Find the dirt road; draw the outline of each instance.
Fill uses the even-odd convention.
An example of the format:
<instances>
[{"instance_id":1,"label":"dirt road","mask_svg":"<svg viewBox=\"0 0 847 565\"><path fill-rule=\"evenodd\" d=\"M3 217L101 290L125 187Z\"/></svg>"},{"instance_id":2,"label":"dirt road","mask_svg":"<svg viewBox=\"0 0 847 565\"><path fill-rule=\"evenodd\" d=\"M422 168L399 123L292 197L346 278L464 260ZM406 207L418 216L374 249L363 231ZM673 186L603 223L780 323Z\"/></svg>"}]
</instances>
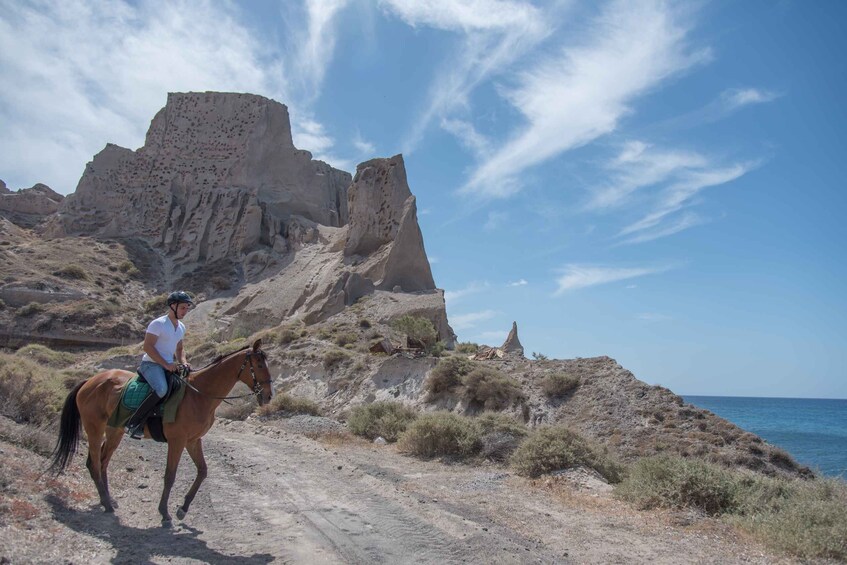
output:
<instances>
[{"instance_id":1,"label":"dirt road","mask_svg":"<svg viewBox=\"0 0 847 565\"><path fill-rule=\"evenodd\" d=\"M15 495L34 509L5 519L0 530L0 555L13 563L337 563L674 563L790 562L765 553L716 521L678 513L636 512L597 488L576 489L564 480L531 483L498 467L485 468L420 461L397 454L391 446L378 446L357 441L321 442L284 430L276 423L257 424L219 420L204 442L210 472L188 515L170 530L161 528L156 508L161 487L165 446L151 442L123 441L111 468L112 491L121 505L115 515L104 514L97 505L93 486L83 472L84 457L78 455L65 485L29 492L13 482L5 487L7 507ZM175 508L194 476L194 467L187 455L180 466L171 506ZM3 444L4 474L20 474L11 461L29 452Z\"/></svg>"}]
</instances>

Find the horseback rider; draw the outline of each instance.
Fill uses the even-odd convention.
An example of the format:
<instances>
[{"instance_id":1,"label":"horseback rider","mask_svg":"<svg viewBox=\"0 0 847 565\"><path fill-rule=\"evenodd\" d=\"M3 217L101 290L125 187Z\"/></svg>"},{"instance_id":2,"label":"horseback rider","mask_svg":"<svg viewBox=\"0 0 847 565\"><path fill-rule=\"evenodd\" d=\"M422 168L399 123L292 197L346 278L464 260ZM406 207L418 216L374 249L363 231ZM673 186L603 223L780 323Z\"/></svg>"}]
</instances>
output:
<instances>
[{"instance_id":1,"label":"horseback rider","mask_svg":"<svg viewBox=\"0 0 847 565\"><path fill-rule=\"evenodd\" d=\"M182 320L193 305L193 301L187 292L181 291L174 291L167 298L168 313L155 319L148 325L143 345L144 355L138 371L152 388L151 392L144 400L127 422L125 431L132 437L138 439L142 438L146 419L168 392L168 383L165 371L177 372L179 364L188 366L183 345L183 339L186 330Z\"/></svg>"}]
</instances>

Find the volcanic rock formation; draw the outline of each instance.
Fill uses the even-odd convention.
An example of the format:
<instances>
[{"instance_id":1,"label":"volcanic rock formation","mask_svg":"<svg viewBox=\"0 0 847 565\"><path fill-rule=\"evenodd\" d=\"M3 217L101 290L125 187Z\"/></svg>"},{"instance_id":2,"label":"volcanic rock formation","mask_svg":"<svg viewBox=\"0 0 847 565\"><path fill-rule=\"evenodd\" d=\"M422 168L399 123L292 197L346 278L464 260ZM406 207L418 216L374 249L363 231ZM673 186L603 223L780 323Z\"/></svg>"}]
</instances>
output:
<instances>
[{"instance_id":1,"label":"volcanic rock formation","mask_svg":"<svg viewBox=\"0 0 847 565\"><path fill-rule=\"evenodd\" d=\"M0 179L0 216L4 217L22 227L33 227L46 217L56 212L64 197L45 185L39 183L29 188L25 188L15 192L9 190L4 182Z\"/></svg>"},{"instance_id":2,"label":"volcanic rock formation","mask_svg":"<svg viewBox=\"0 0 847 565\"><path fill-rule=\"evenodd\" d=\"M293 317L310 323L330 317L364 296L380 291L417 294L416 302L408 307L430 318L448 344L454 335L447 324L442 290L436 290L416 216L415 198L409 190L402 156L368 161L359 166L355 178L318 160L293 145L287 108L278 102L253 94L209 93L169 93L166 106L153 118L144 146L135 151L109 144L88 164L75 193L67 197L45 228L47 236L85 235L141 241L161 255L165 287L183 287L212 296L228 290L229 300L219 307L230 334L260 329Z\"/></svg>"}]
</instances>

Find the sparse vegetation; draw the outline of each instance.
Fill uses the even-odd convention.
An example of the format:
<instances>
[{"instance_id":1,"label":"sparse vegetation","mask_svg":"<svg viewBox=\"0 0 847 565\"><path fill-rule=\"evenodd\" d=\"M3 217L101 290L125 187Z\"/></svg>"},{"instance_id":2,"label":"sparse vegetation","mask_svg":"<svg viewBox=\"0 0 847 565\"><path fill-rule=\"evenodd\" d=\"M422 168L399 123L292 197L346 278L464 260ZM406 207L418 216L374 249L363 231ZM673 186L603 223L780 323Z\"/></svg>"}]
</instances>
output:
<instances>
[{"instance_id":1,"label":"sparse vegetation","mask_svg":"<svg viewBox=\"0 0 847 565\"><path fill-rule=\"evenodd\" d=\"M415 410L397 402L375 402L371 404L359 406L352 410L347 421L350 431L357 435L363 436L372 439L382 437L390 442L396 441L399 437L418 416Z\"/></svg>"},{"instance_id":2,"label":"sparse vegetation","mask_svg":"<svg viewBox=\"0 0 847 565\"><path fill-rule=\"evenodd\" d=\"M45 308L43 304L36 302L31 302L21 307L16 311L16 315L20 317L29 317L37 313L43 312Z\"/></svg>"},{"instance_id":3,"label":"sparse vegetation","mask_svg":"<svg viewBox=\"0 0 847 565\"><path fill-rule=\"evenodd\" d=\"M349 354L343 350L337 349L331 349L324 354L322 360L324 367L331 370L338 365L347 361L351 358Z\"/></svg>"},{"instance_id":4,"label":"sparse vegetation","mask_svg":"<svg viewBox=\"0 0 847 565\"><path fill-rule=\"evenodd\" d=\"M554 471L579 466L584 466L594 469L610 482L615 483L621 480L624 468L599 448L578 434L563 426L541 427L532 432L519 446L511 458L511 465L519 474L534 477Z\"/></svg>"},{"instance_id":5,"label":"sparse vegetation","mask_svg":"<svg viewBox=\"0 0 847 565\"><path fill-rule=\"evenodd\" d=\"M560 398L577 388L580 382L579 377L562 373L553 373L545 376L541 383L542 390L549 398Z\"/></svg>"},{"instance_id":6,"label":"sparse vegetation","mask_svg":"<svg viewBox=\"0 0 847 565\"><path fill-rule=\"evenodd\" d=\"M480 432L477 423L472 419L445 412L437 412L423 415L414 421L400 437L398 443L401 451L424 458L441 456L468 457L477 453L481 446Z\"/></svg>"},{"instance_id":7,"label":"sparse vegetation","mask_svg":"<svg viewBox=\"0 0 847 565\"><path fill-rule=\"evenodd\" d=\"M90 278L87 271L77 264L68 264L53 272L53 275L56 276L67 279L78 280L86 280Z\"/></svg>"},{"instance_id":8,"label":"sparse vegetation","mask_svg":"<svg viewBox=\"0 0 847 565\"><path fill-rule=\"evenodd\" d=\"M164 293L147 300L144 304L144 310L147 315L164 312L167 307L167 301L168 293Z\"/></svg>"},{"instance_id":9,"label":"sparse vegetation","mask_svg":"<svg viewBox=\"0 0 847 565\"><path fill-rule=\"evenodd\" d=\"M57 368L62 368L72 364L76 358L72 353L55 351L45 346L38 344L29 344L17 350L14 354L20 357L32 360L37 363Z\"/></svg>"},{"instance_id":10,"label":"sparse vegetation","mask_svg":"<svg viewBox=\"0 0 847 565\"><path fill-rule=\"evenodd\" d=\"M0 413L20 423L44 424L54 419L67 393L63 382L68 377L62 373L43 366L28 359L0 352Z\"/></svg>"},{"instance_id":11,"label":"sparse vegetation","mask_svg":"<svg viewBox=\"0 0 847 565\"><path fill-rule=\"evenodd\" d=\"M475 368L463 377L462 381L465 388L465 397L471 406L475 405L483 407L487 410L500 410L509 406L522 397L520 385L512 378L493 368L480 366Z\"/></svg>"},{"instance_id":12,"label":"sparse vegetation","mask_svg":"<svg viewBox=\"0 0 847 565\"><path fill-rule=\"evenodd\" d=\"M118 270L130 276L136 276L140 274L139 270L131 260L125 260L118 265Z\"/></svg>"},{"instance_id":13,"label":"sparse vegetation","mask_svg":"<svg viewBox=\"0 0 847 565\"><path fill-rule=\"evenodd\" d=\"M534 352L533 351L532 356L534 360L548 360L548 356L542 353L538 352Z\"/></svg>"},{"instance_id":14,"label":"sparse vegetation","mask_svg":"<svg viewBox=\"0 0 847 565\"><path fill-rule=\"evenodd\" d=\"M479 349L479 345L475 343L471 342L461 342L456 345L456 352L467 355L472 355L477 353Z\"/></svg>"},{"instance_id":15,"label":"sparse vegetation","mask_svg":"<svg viewBox=\"0 0 847 565\"><path fill-rule=\"evenodd\" d=\"M463 377L472 371L478 364L460 357L448 357L441 360L431 371L424 384L424 389L428 392L428 396L430 401L452 391L462 384Z\"/></svg>"},{"instance_id":16,"label":"sparse vegetation","mask_svg":"<svg viewBox=\"0 0 847 565\"><path fill-rule=\"evenodd\" d=\"M335 344L341 347L344 347L348 345L355 344L358 340L358 335L353 332L341 332L335 335L334 340Z\"/></svg>"},{"instance_id":17,"label":"sparse vegetation","mask_svg":"<svg viewBox=\"0 0 847 565\"><path fill-rule=\"evenodd\" d=\"M479 428L481 436L481 455L486 458L498 461L504 461L508 459L518 446L523 438L527 436L529 430L522 424L506 414L493 412L486 412L476 418L476 422Z\"/></svg>"},{"instance_id":18,"label":"sparse vegetation","mask_svg":"<svg viewBox=\"0 0 847 565\"><path fill-rule=\"evenodd\" d=\"M259 407L257 411L259 415L263 416L282 415L288 416L292 415L303 414L317 416L321 415L321 411L319 406L315 402L305 398L297 397L284 393L277 393L272 399L270 403Z\"/></svg>"},{"instance_id":19,"label":"sparse vegetation","mask_svg":"<svg viewBox=\"0 0 847 565\"><path fill-rule=\"evenodd\" d=\"M643 508L694 508L713 515L722 515L730 522L757 535L772 547L793 553L803 558L820 558L844 560L847 556L847 483L839 479L794 480L762 476L745 471L731 470L703 461L663 455L640 459L632 466L627 478L616 488L616 495Z\"/></svg>"},{"instance_id":20,"label":"sparse vegetation","mask_svg":"<svg viewBox=\"0 0 847 565\"><path fill-rule=\"evenodd\" d=\"M435 344L437 340L437 332L431 321L425 318L417 316L405 315L392 321L390 325L396 330L403 333L411 339L421 343L427 348Z\"/></svg>"},{"instance_id":21,"label":"sparse vegetation","mask_svg":"<svg viewBox=\"0 0 847 565\"><path fill-rule=\"evenodd\" d=\"M230 404L225 404L218 407L215 414L216 416L231 420L242 421L246 420L255 410L258 406L256 399L252 396Z\"/></svg>"}]
</instances>

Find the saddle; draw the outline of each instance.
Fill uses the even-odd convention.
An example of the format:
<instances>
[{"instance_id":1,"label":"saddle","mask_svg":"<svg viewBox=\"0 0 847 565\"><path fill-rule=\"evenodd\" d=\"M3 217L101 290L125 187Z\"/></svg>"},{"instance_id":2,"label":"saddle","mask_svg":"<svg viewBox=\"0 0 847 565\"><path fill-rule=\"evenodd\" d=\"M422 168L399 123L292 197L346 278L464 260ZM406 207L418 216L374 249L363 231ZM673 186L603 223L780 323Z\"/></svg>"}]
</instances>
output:
<instances>
[{"instance_id":1,"label":"saddle","mask_svg":"<svg viewBox=\"0 0 847 565\"><path fill-rule=\"evenodd\" d=\"M178 407L184 396L186 387L183 385L183 381L174 374L166 371L168 387L168 392L148 417L146 422L153 439L159 442L167 442L163 432L163 423L172 423L175 419ZM106 424L111 427L121 428L150 393L152 389L142 375L139 373L124 385L120 401Z\"/></svg>"}]
</instances>

